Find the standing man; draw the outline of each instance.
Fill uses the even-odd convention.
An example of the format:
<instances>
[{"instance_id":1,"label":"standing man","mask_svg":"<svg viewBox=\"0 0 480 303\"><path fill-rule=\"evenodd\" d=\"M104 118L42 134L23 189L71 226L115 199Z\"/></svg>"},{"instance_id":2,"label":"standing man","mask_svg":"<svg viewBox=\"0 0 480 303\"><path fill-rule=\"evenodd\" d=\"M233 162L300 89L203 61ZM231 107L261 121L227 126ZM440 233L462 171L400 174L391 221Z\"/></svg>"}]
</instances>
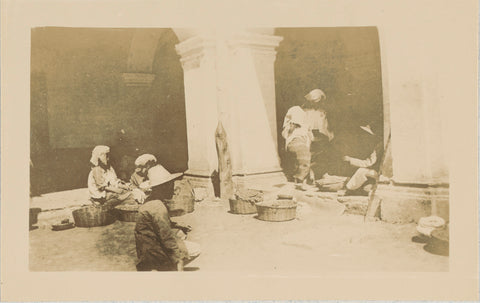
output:
<instances>
[{"instance_id":1,"label":"standing man","mask_svg":"<svg viewBox=\"0 0 480 303\"><path fill-rule=\"evenodd\" d=\"M306 183L307 178L310 174L310 166L311 158L310 147L313 137L313 135L307 124L307 117L305 111L299 106L294 106L289 109L284 119L282 134L283 138L285 138L285 145L287 153L288 173L286 175L296 183Z\"/></svg>"},{"instance_id":2,"label":"standing man","mask_svg":"<svg viewBox=\"0 0 480 303\"><path fill-rule=\"evenodd\" d=\"M328 172L331 159L331 151L332 153L331 142L334 137L333 132L329 129L329 125L327 117L327 106L326 101L327 97L323 91L319 89L314 89L304 96L306 100L302 107L306 114L306 119L309 130L313 133L313 138L310 150L311 152L311 168L315 179L320 179L324 174Z\"/></svg>"},{"instance_id":3,"label":"standing man","mask_svg":"<svg viewBox=\"0 0 480 303\"><path fill-rule=\"evenodd\" d=\"M306 183L308 181L313 182L315 177L319 178L325 174L328 170L330 155L330 142L334 136L328 126L327 114L325 100L326 102L326 94L320 89L314 89L304 96L306 102L301 106L294 106L289 109L284 120L282 134L286 141L287 159L290 165L290 174L295 183Z\"/></svg>"}]
</instances>

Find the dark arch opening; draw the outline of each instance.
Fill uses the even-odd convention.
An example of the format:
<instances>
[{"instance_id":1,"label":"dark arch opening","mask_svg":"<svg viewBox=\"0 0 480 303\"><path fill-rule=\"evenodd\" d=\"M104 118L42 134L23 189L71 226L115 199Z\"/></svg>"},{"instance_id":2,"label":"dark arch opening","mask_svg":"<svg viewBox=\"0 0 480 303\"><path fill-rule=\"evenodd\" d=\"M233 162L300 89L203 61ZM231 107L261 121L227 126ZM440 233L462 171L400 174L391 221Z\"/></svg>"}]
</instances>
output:
<instances>
[{"instance_id":1,"label":"dark arch opening","mask_svg":"<svg viewBox=\"0 0 480 303\"><path fill-rule=\"evenodd\" d=\"M130 170L136 156L144 152L154 153L166 168L173 171L185 171L187 164L187 153L183 72L174 46L179 41L171 29L79 28L43 27L31 29L31 145L30 156L32 165L30 178L32 195L86 187L91 149L96 145L107 145L111 147L112 161L118 175L125 153L129 155L128 164ZM156 48L151 72L157 75L150 87L132 87L125 84L122 77L123 73L128 72L128 63L133 38L137 30L144 31L162 31Z\"/></svg>"},{"instance_id":2,"label":"dark arch opening","mask_svg":"<svg viewBox=\"0 0 480 303\"><path fill-rule=\"evenodd\" d=\"M284 140L281 136L281 130L284 116L290 107L304 103L304 95L314 88L321 88L327 94L329 123L335 134L335 144L338 152L347 155L362 157L372 151L365 150L366 144L362 143L364 139L359 128L359 124L370 123L379 136L383 138L383 102L380 51L377 27L334 27L330 28L276 28L275 34L284 38L277 50L277 58L275 64L275 76L279 155L284 166L285 152ZM339 163L339 171L344 175L349 175L353 171L346 166Z\"/></svg>"}]
</instances>

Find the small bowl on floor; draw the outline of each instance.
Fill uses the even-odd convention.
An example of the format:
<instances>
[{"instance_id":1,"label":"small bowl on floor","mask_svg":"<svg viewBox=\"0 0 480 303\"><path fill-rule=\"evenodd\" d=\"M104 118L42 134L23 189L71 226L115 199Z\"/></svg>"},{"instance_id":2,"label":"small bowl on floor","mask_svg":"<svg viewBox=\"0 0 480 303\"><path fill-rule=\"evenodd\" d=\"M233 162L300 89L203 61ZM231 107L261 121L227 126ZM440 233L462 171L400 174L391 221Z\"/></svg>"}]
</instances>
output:
<instances>
[{"instance_id":1,"label":"small bowl on floor","mask_svg":"<svg viewBox=\"0 0 480 303\"><path fill-rule=\"evenodd\" d=\"M74 222L69 222L67 223L53 224L52 226L52 230L55 231L60 231L74 228L75 226Z\"/></svg>"}]
</instances>

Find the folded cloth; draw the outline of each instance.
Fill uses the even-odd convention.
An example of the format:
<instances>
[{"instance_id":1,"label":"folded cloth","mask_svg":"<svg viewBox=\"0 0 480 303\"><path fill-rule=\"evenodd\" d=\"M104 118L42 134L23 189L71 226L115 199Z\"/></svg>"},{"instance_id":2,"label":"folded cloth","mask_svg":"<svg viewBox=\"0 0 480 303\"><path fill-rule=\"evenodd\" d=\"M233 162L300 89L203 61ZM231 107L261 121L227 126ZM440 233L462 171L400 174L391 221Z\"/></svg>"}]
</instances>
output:
<instances>
[{"instance_id":1,"label":"folded cloth","mask_svg":"<svg viewBox=\"0 0 480 303\"><path fill-rule=\"evenodd\" d=\"M437 216L431 216L427 217L421 217L416 228L419 233L424 235L430 237L433 231L439 229L443 228L445 225L445 220Z\"/></svg>"},{"instance_id":2,"label":"folded cloth","mask_svg":"<svg viewBox=\"0 0 480 303\"><path fill-rule=\"evenodd\" d=\"M431 216L427 217L421 217L418 223L419 226L428 227L432 227L437 228L441 227L445 225L445 221L443 218L436 216Z\"/></svg>"}]
</instances>

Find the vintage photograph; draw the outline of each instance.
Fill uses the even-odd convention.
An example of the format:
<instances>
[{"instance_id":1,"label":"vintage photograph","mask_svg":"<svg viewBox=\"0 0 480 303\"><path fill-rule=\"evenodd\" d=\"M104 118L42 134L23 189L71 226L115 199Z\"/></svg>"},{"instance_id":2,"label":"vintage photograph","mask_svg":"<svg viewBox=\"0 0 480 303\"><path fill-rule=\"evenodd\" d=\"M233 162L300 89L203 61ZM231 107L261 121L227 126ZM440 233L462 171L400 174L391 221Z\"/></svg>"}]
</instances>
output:
<instances>
[{"instance_id":1,"label":"vintage photograph","mask_svg":"<svg viewBox=\"0 0 480 303\"><path fill-rule=\"evenodd\" d=\"M164 27L85 27L39 26L30 28L30 133L28 265L29 272L92 271L127 272L150 271L314 273L333 272L449 272L450 221L449 164L446 153L445 110L438 101L442 94L439 58L426 45L402 43L421 40L421 34L408 38L392 35L393 29L375 26L343 26L210 28Z\"/></svg>"},{"instance_id":2,"label":"vintage photograph","mask_svg":"<svg viewBox=\"0 0 480 303\"><path fill-rule=\"evenodd\" d=\"M0 301L25 302L54 301L193 301L400 300L479 300L478 159L478 3L473 0L454 1L408 0L285 0L131 1L1 0L1 82Z\"/></svg>"}]
</instances>

